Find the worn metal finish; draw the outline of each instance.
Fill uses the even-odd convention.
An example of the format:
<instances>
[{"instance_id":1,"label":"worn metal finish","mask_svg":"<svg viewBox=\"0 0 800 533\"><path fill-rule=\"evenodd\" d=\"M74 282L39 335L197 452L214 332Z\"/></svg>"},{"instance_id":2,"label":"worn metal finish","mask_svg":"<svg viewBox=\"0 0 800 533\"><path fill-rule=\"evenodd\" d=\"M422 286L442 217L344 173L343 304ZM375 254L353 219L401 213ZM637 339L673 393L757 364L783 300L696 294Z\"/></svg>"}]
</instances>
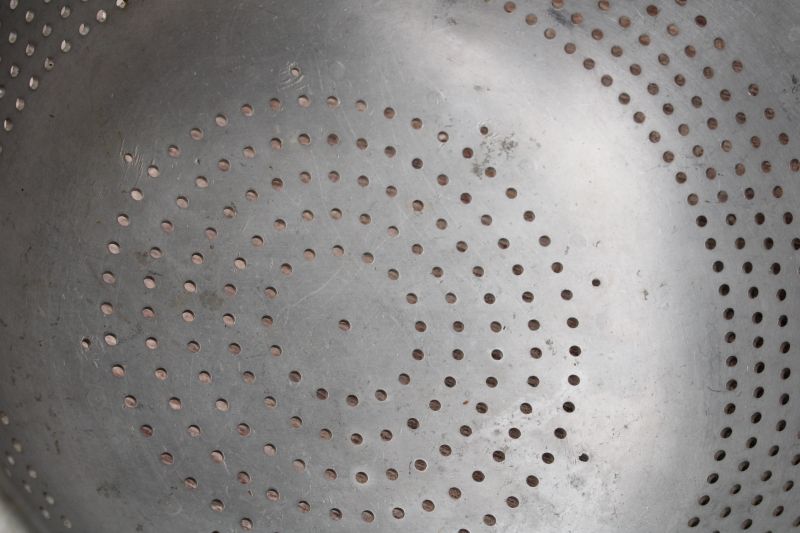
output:
<instances>
[{"instance_id":1,"label":"worn metal finish","mask_svg":"<svg viewBox=\"0 0 800 533\"><path fill-rule=\"evenodd\" d=\"M623 1L297 2L6 1L0 6L1 40L0 222L5 237L0 275L0 443L4 457L2 486L26 504L31 519L41 531L444 531L790 531L800 522L795 467L798 451L798 260L798 114L800 7L790 2Z\"/></svg>"}]
</instances>

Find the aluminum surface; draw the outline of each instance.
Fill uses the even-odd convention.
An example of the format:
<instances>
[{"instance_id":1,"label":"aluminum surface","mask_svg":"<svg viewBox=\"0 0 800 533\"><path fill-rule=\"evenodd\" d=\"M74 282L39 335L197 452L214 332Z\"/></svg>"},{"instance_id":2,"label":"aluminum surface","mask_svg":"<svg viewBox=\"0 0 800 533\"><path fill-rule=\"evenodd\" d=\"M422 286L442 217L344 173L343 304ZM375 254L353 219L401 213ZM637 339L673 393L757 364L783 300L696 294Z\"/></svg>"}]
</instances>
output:
<instances>
[{"instance_id":1,"label":"aluminum surface","mask_svg":"<svg viewBox=\"0 0 800 533\"><path fill-rule=\"evenodd\" d=\"M798 500L798 335L798 119L800 4L702 1L460 1L148 2L5 0L0 8L0 121L0 210L4 241L0 282L0 425L5 489L24 501L30 518L41 531L443 531L791 531L800 523Z\"/></svg>"}]
</instances>

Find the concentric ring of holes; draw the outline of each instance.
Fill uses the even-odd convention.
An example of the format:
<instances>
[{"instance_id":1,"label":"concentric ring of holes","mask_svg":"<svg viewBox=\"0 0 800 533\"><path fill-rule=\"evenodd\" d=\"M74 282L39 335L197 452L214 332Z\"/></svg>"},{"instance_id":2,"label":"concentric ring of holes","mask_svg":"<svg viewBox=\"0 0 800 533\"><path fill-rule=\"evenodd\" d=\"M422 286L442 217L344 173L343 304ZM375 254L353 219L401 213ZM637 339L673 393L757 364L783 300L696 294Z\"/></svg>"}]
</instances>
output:
<instances>
[{"instance_id":1,"label":"concentric ring of holes","mask_svg":"<svg viewBox=\"0 0 800 533\"><path fill-rule=\"evenodd\" d=\"M772 162L764 161L757 166L764 174L774 176L776 171L773 167ZM726 89L722 89L719 93L720 100L724 102L735 100L739 93L735 91L732 93ZM726 265L719 259L712 262L712 270L721 274L730 272L730 268L726 269ZM693 144L690 157L703 158L707 151L699 144ZM738 381L731 378L726 381L725 387L730 391L737 390L739 383L748 381L740 377ZM677 37L681 35L680 31L676 24L668 24L666 28L666 36ZM704 179L713 180L719 177L718 170L708 166L704 173ZM738 111L733 115L733 121L740 126L747 123L747 118L742 112ZM746 172L745 163L736 163L733 167L733 173L738 176L744 176ZM696 109L702 108L703 104L701 97L695 95L688 99L691 106ZM753 135L750 141L750 146L756 150L762 146L762 136ZM689 179L690 172L678 171L675 178L678 183L686 183ZM647 134L647 138L654 143L662 142L662 133L652 131ZM706 79L711 81L714 77L712 67L704 66L700 74ZM691 134L692 128L685 124L681 124L677 129L678 134L685 137ZM774 185L770 192L776 200L783 196L783 187L779 185ZM707 237L704 242L706 249L713 250L717 248L717 240L712 237ZM713 130L720 128L720 121L713 117L706 120L706 126ZM735 227L738 218L732 213L725 216L725 222L728 227ZM764 249L771 250L776 244L772 237L766 237L761 244ZM758 350L765 346L764 336L758 336L753 341L753 349ZM665 162L671 164L675 162L675 155L673 151L668 150L662 154ZM735 405L731 402L726 402L724 406L724 412L729 416L736 414ZM644 112L638 111L633 114L634 122L641 124L647 121ZM700 195L692 193L687 196L688 205L698 205L700 201ZM781 270L780 263L774 262L769 264L769 273L777 276ZM600 78L601 85L608 87L612 86L615 80L609 75L605 75ZM755 98L758 94L759 90L755 83L746 84L749 95ZM656 59L659 65L666 68L670 63L669 58L660 53ZM731 141L723 140L719 143L722 150L726 153L737 147L732 146ZM742 368L742 366L737 367L737 357L732 355L726 358L726 363L729 368ZM661 110L668 115L676 113L676 107L670 103L665 103ZM725 297L730 293L731 289L729 283L723 283L719 289L720 296ZM752 299L758 299L758 291L756 286L750 286L746 288L748 296ZM117 338L112 332L103 336L107 344L114 346L117 342ZM644 34L639 38L640 46L651 46L652 42L649 35ZM752 318L753 323L760 324L764 319L765 312L757 311ZM705 215L701 215L696 218L697 226L704 228L709 222ZM786 299L786 292L782 287L775 292L776 300L782 302ZM733 345L736 341L735 332L731 331L725 334L725 342ZM594 40L601 42L604 37L602 30L592 30L591 35ZM619 25L627 30L632 26L631 21L623 16L619 20ZM791 348L786 341L780 341L778 350L783 354L787 353ZM749 200L753 199L755 195L755 188L748 187L744 191L744 197ZM698 53L694 47L687 45L685 52L687 57L694 58ZM544 33L544 38L552 40L556 39L556 31L548 28ZM753 272L753 265L749 262L745 262L741 270L745 275ZM778 142L782 145L788 144L789 138L784 132L777 135ZM574 54L577 50L577 46L568 42L564 49L567 54ZM789 404L789 397L787 393L781 392L778 398L781 405ZM583 64L587 69L592 70L596 67L595 60L586 58ZM649 83L646 89L649 94L655 96L659 90L655 84ZM622 93L619 99L622 104L628 105L632 100L629 94ZM723 203L728 200L728 193L717 192L716 197L718 202ZM789 320L782 313L777 319L778 327L784 327ZM725 42L718 38L714 38L713 43L716 49L725 49ZM675 76L675 84L681 88L685 83L685 77L680 74ZM764 113L764 119L769 120L775 119L775 113L768 107ZM797 171L800 165L795 159L790 159L789 164L790 171ZM740 236L734 240L736 249L742 249L746 244ZM753 219L758 227L765 222L765 216L757 214ZM736 312L727 307L724 316L726 320L734 318ZM615 46L611 48L611 57L619 57L624 53ZM734 61L731 66L735 72L740 72L744 69L741 63ZM781 223L790 224L793 217L788 211L782 218ZM529 15L524 18L528 25L534 26L538 19ZM604 11L611 11L610 3L600 1L599 8ZM508 13L514 13L516 7L509 3L504 4L504 10ZM705 18L699 16L696 20L697 25L704 27L709 23ZM637 76L642 72L640 67L634 65L630 70L632 75ZM754 367L759 374L764 371L765 364L759 361ZM581 17L573 13L572 22L580 26ZM113 279L114 275L109 270L102 275L105 280ZM462 202L466 203L471 201L471 196L465 192L462 196ZM786 366L781 372L781 377L789 378L790 372ZM779 420L775 428L782 432L786 423ZM418 331L426 329L427 325L423 323L418 323L414 326ZM726 454L717 452L714 457L720 461L725 459ZM341 140L337 137L328 139L330 144L338 144ZM171 464L172 458L161 455L162 462ZM759 386L754 391L762 390L758 394L757 398L765 397L763 388ZM699 519L693 517L689 522L690 526L699 524ZM421 168L420 162L415 159L411 161L414 168ZM708 477L715 482L719 480L719 474L715 473ZM128 395L126 403L136 404L136 399ZM760 413L754 413L749 420L760 419ZM236 290L234 286L226 287L225 294ZM723 430L722 434L723 438L730 437L731 433ZM85 347L89 347L91 342L88 338L83 341ZM779 448L770 457L780 457ZM276 289L269 288L265 291L269 297L270 289L277 295ZM275 190L280 188L281 183L272 183ZM796 240L792 238L791 247L797 248ZM190 342L186 345L190 351L195 351ZM236 353L236 347L232 344L230 353ZM242 526L246 525L250 519L242 519ZM220 160L220 170L224 170L225 164ZM272 321L269 317L264 317L264 323ZM746 447L750 449L757 448L756 444ZM206 233L216 238L216 232ZM364 218L362 223L369 224L368 219ZM454 329L464 326L454 324ZM357 142L359 148L366 145ZM365 256L363 261L368 262L369 257ZM563 8L563 4L559 3L558 9ZM396 151L389 151L392 155L396 155ZM246 148L243 154L248 158ZM770 446L770 452L777 447ZM412 252L416 253L416 249L412 247ZM776 314L779 310L772 309ZM157 343L152 349L158 348ZM134 198L137 192L133 190ZM459 358L454 352L454 358ZM286 276L292 272L285 272ZM764 139L769 137L763 134ZM393 275L390 269L389 276ZM248 378L243 378L247 383ZM457 249L461 249L457 243ZM417 245L421 251L421 245ZM778 304L772 304L777 308ZM147 317L144 311L143 316ZM299 144L303 144L302 139ZM156 257L151 253L151 257ZM203 258L198 258L201 262ZM740 353L739 358L743 357ZM247 194L251 194L249 190ZM762 476L766 475L766 471Z\"/></svg>"},{"instance_id":2,"label":"concentric ring of holes","mask_svg":"<svg viewBox=\"0 0 800 533\"><path fill-rule=\"evenodd\" d=\"M40 86L43 76L55 68L57 55L69 52L73 41L88 35L94 23L103 24L108 18L109 12L104 9L93 11L89 4L80 1L77 6L51 4L43 6L17 0L9 0L4 7L7 11L2 15L5 30L0 41L0 57L6 60L7 68L0 69L0 103L6 110L0 112L0 116L5 115L2 123L4 132L9 133L13 130L19 114L29 108L27 100ZM32 483L41 483L41 473L27 464L24 474L19 476L25 492L32 494L37 491L43 495L38 509L44 519L57 519L64 528L72 529L72 521L66 516L54 515L53 508L57 500L48 492L42 492L40 488L33 487ZM4 467L4 475L14 480L14 464L19 468L23 461L15 461L10 451L5 454L12 468ZM128 3L124 0L117 0L108 4L123 9ZM0 411L0 421L5 425L9 424L8 416ZM73 29L74 33L66 28L70 21L74 21L79 19ZM13 448L20 453L22 446L13 438ZM4 150L0 142L0 154ZM29 35L26 42L23 35ZM11 95L12 90L16 96Z\"/></svg>"},{"instance_id":3,"label":"concentric ring of holes","mask_svg":"<svg viewBox=\"0 0 800 533\"><path fill-rule=\"evenodd\" d=\"M743 429L762 422L762 409L777 417L774 441L781 437L791 413L783 406L789 405L788 383L768 396L759 378L769 367L784 380L790 379L789 359L775 363L776 356L791 353L785 327L789 322L788 292L783 286L789 273L780 263L791 264L796 250L800 250L800 239L792 233L793 214L788 203L783 215L770 218L754 210L751 200L764 198L766 202L780 202L800 166L800 159L783 148L782 161L764 159L757 154L767 142L777 149L790 144L789 134L774 127L777 112L766 103L755 117L742 111L746 99L756 99L761 91L756 79L737 80L731 87L715 84L715 75L722 69L731 69L738 77L747 73L740 59L722 60L712 53L726 51L726 40L714 32L714 23L701 12L686 13L697 3L686 0L675 0L675 6L646 6L647 29L637 37L639 45L653 50L652 63L644 66L634 63L627 69L634 78L655 70L659 79L672 78L670 85L678 95L690 77L706 81L706 95L684 94L685 101L664 102L660 110L652 104L647 105L668 116L683 116L673 135L643 130L650 143L661 143L663 138L689 148L688 152L666 149L660 157L667 166L678 166L674 178L678 184L692 183L699 189L717 189L707 201L725 205L730 194L713 183L722 182L741 189L747 204L734 207L715 224L704 213L691 220L706 236L701 239L706 250L743 250L748 246L763 250L758 258L747 254L737 276L737 268L713 256L709 261L711 271L725 276L714 289L725 311L717 319L725 332L721 340L720 383L709 388L721 388L732 393L746 384L754 391L755 407L740 414L734 401L724 401L719 411L724 428L719 432L722 447L736 437L731 424ZM768 442L761 446L752 434L745 434L745 451L732 460L723 448L713 454L720 467L706 478L717 499L730 504L706 521L720 520L723 528L746 479L742 474L750 464L741 458L760 452L772 457L775 471L791 477L790 468L800 462L800 455L781 454L781 447ZM606 31L582 27L583 17L578 11L568 16L573 28L587 31L586 46L601 57L610 53L607 69L618 72L625 50L611 42L607 51L595 49L619 31L635 32L638 15L629 18L618 2L602 0L595 7L606 14ZM620 93L617 100L624 106L659 95L660 85L647 78L633 91ZM716 148L689 140L697 129L717 133L721 153L739 157L725 160L725 168L712 166ZM791 478L770 489L752 487L758 494L743 508L763 504L770 495L776 502L795 485ZM742 292L755 304L746 307L740 320L735 309L725 303L732 291ZM659 42L669 39L682 41L684 58L672 58L657 49ZM738 339L733 327L738 323L742 329L748 323L761 325L763 332L751 339ZM770 514L773 519L785 521L793 527L800 527L800 517L784 513L784 505L776 505ZM681 31L684 24L699 28L701 46L684 37L691 32ZM698 111L705 107L718 108L725 114L707 117L698 125ZM736 144L723 136L740 137L733 130L750 129L749 142ZM691 191L685 198L689 206L704 206L701 195ZM750 233L760 234L751 244L741 237L748 229L735 230L743 224L752 224ZM582 67L593 72L603 60L586 56ZM644 124L648 115L642 109L631 112L635 124ZM600 85L610 88L616 80L609 74L599 76ZM539 20L535 13L523 14L526 25L536 26ZM548 27L541 32L546 40L556 40L557 30ZM511 15L518 11L516 2L505 2L502 9ZM756 521L748 517L735 527L748 530ZM759 484L774 478L770 469L759 474ZM564 52L571 55L579 51L575 43L565 43ZM551 0L551 8L569 10L563 0ZM690 529L701 524L699 513L686 522ZM697 502L702 510L713 498L704 494ZM765 223L772 224L772 234L762 229ZM739 450L741 442L735 440L729 445ZM791 431L788 438L779 439L791 446ZM724 480L734 484L724 491ZM714 238L706 232L717 227ZM757 259L764 261L760 266L752 263ZM734 423L727 417L741 417Z\"/></svg>"},{"instance_id":4,"label":"concentric ring of holes","mask_svg":"<svg viewBox=\"0 0 800 533\"><path fill-rule=\"evenodd\" d=\"M349 180L366 192L384 195L396 202L401 202L399 189L391 184L378 192L368 176L346 176L332 169L321 176L304 170L298 172L297 178L283 176L269 179L257 186L242 186L240 193L245 205L237 208L232 203L217 205L215 213L195 209L193 196L214 188L216 177L197 176L193 194L179 194L174 201L173 215L165 213L156 224L124 212L117 213L114 232L103 246L110 253L102 271L97 273L102 283L114 285L120 283L115 272L123 251L139 250L147 265L133 269L141 276L134 282L149 303L140 311L143 336L138 342L156 354L164 353L161 340L146 333L150 319L170 311L157 304L159 291L180 291L185 295L186 307L175 315L176 331L180 331L180 323L192 323L209 313L196 303L193 295L205 291L217 291L223 302L243 291L251 290L244 281L222 282L218 288L203 287L201 272L213 268L210 251L224 239L240 239L244 237L226 230L226 222L236 218L239 211L272 196L277 198L287 190L287 179L297 179L301 187L316 180L326 180L336 187ZM334 224L348 216L354 217L366 231L374 232L376 241L397 237L403 229L399 222L384 229L374 226L375 213L351 212L333 206L327 214L300 207L294 215L276 217L270 227L257 229L247 240L250 251L219 260L241 272L247 272L250 263L269 246L270 240L292 224L311 224L323 217L329 217ZM182 155L181 144L212 142L216 131L233 128L235 123L226 113L218 113L209 124L187 125L187 139L165 144L163 154L155 154L144 170L145 175L129 193L134 202L146 203L151 196L157 196L160 183L168 183L180 172L175 165L161 162L180 162ZM297 254L290 248L269 248L277 261L275 270L258 289L264 296L265 307L269 310L272 300L292 298L283 280L304 271L298 268L304 262L313 264L322 253L329 253L340 262L351 256L363 264L387 264L378 250L353 251L333 241L328 252L303 246ZM151 274L158 271L158 262L168 260L173 253L170 244L157 236L177 233L179 225L172 221L185 210L203 223L203 230L186 236L197 250L186 257L198 274L174 287L163 276ZM534 212L521 203L517 189L508 186L511 176L503 177L503 169L481 164L474 148L467 146L456 151L456 159L468 171L478 166L489 191L502 196L523 223L532 224L536 218ZM367 150L370 144L363 136L352 139L342 131L320 136L300 132L295 139L276 135L268 142L269 157L274 160L287 152L289 160L304 160L302 155L288 150L304 150L318 145L334 154L343 144L352 142L359 152ZM524 316L512 325L492 318L484 324L459 318L444 326L432 325L421 319L410 319L406 325L409 334L426 335L458 334L470 328L483 329L490 335L500 334L509 327L522 329L534 340L541 324L538 318ZM386 388L377 389L372 400L351 394L336 399L324 388L314 387L320 376L293 370L287 374L286 382L301 387L311 387L318 401L342 401L348 408L380 410L387 397ZM457 461L455 451L470 444L476 424L456 424L449 441L438 446L439 457L409 457L415 471L426 472L432 461ZM341 473L321 465L309 465L303 457L291 457L291 450L282 450L271 442L262 443L264 455L289 462L297 472L309 468L330 481L341 478ZM369 523L388 513L399 521L413 507L432 513L437 507L436 498L452 497L455 492L451 489L450 495L444 494L400 507L364 510L359 517ZM455 272L465 283L482 278L501 268L521 277L526 269L521 263L522 257L503 259L503 265L470 265L462 272ZM344 436L352 446L362 446L367 440L377 438L389 444L399 432L411 430L413 436L421 426L420 418L413 410L408 413L404 428L386 428L377 435L364 435L356 432ZM119 380L121 405L134 410L144 403L158 405L159 399L141 397L127 389L124 377L130 369L121 364L112 364L107 378ZM270 313L254 312L253 316L235 316L232 312L223 310L215 321L221 330L238 323L256 323L275 332L276 320ZM406 208L417 216L430 219L429 223L439 231L447 232L449 225L445 219L433 217L434 199L415 195L407 201ZM517 306L526 314L532 313L533 291L521 291L512 302L488 292L479 297L479 303L492 312L501 308L494 303ZM507 363L507 358L522 360L532 369L544 353L538 345L521 353L507 354L500 348L491 349L484 357L501 365ZM455 135L434 129L433 135L423 120L417 117L406 117L413 135L429 142L453 143ZM242 105L240 111L246 121L259 112L294 112L292 98L273 98L263 106ZM393 147L381 150L381 155L417 171L437 166L435 161L426 161ZM472 257L468 252L490 246L492 250L514 250L515 243L504 236L486 245L454 239L451 245L457 253ZM384 478L390 482L399 478L403 465L386 465L385 474L363 471L356 473L351 481L357 484L374 483ZM474 410L478 415L491 415L494 407L489 392L500 384L497 377L490 375L485 378L484 399L475 403ZM532 452L530 447L547 446L528 439L525 450L494 450L488 455L501 471L508 454L523 453L528 457ZM352 317L343 317L330 323L330 335L357 335L358 328ZM124 231L133 224L150 224L148 242L165 242L156 246L134 242ZM149 460L161 462L165 468L186 464L178 449L161 451ZM421 291L403 292L397 296L409 310L408 316L414 316L420 301L430 296ZM437 257L437 250L425 242L413 242L405 249L410 259L416 256ZM505 387L516 387L522 395L533 394L543 378L531 375ZM254 423L231 420L235 432L244 439L264 431ZM270 432L299 430L308 426L301 417L287 413L281 429L271 428ZM329 97L324 104L302 95L295 100L301 108L324 105L333 108L343 105L336 96ZM499 502L511 509L522 508L530 496L521 493L503 495ZM532 473L519 472L516 485L521 492L539 486L539 478ZM237 165L231 154L216 158L215 175L225 176ZM431 398L420 408L451 413L447 416L459 416L450 403ZM567 392L582 382L571 363L565 366L562 379ZM477 217L474 224L485 232L502 230L488 212ZM230 356L243 356L253 349L239 339L232 339L226 346ZM170 427L160 427L155 422L141 425L139 432L142 438L149 438L161 431L176 431ZM388 263L382 275L389 291L403 273ZM432 172L434 186L452 189L460 184L443 173ZM397 387L414 387L414 365L396 377ZM187 336L180 341L187 353L203 354L202 343ZM591 288L573 288L542 297L546 302L549 297L566 302L573 298L573 290L588 292ZM545 467L559 461L568 462L570 458L541 450L541 465ZM542 257L547 257L552 240L547 234L533 237L533 243L542 249ZM210 449L204 462L226 463L226 449ZM453 349L450 359L456 362L481 356L463 348ZM107 331L98 336L108 347L117 347L121 342L116 331ZM216 396L212 401L213 409L221 413L230 412L232 407L228 399ZM250 470L236 473L236 481L241 484L262 483ZM162 409L179 410L183 407L182 399L168 395L162 401ZM329 510L331 520L353 519L344 510L346 501ZM526 427L509 426L504 431L510 443L522 438ZM202 438L203 426L195 423L180 431L187 438ZM489 125L482 125L468 136L478 144L490 134ZM409 365L418 364L429 355L419 347L407 355ZM448 374L439 385L443 390L459 389L459 378ZM196 377L176 376L183 380L196 379L202 384L211 384L215 377L204 369ZM453 206L473 204L472 193L451 195ZM566 333L579 327L580 319L567 315L560 322ZM381 113L390 126L404 119L388 106ZM266 351L271 357L286 357L287 345L272 344ZM241 158L250 159L259 157L261 151L246 143L241 149ZM325 426L311 429L324 442L338 437ZM110 301L101 304L96 312L113 317L118 302ZM156 380L174 379L164 364L151 371ZM558 261L551 263L546 274L556 280L566 266ZM266 500L278 501L283 490L280 486L265 487ZM276 409L281 402L279 395L269 395L263 400L264 410ZM184 483L187 490L196 489L201 476L188 471ZM521 402L515 408L524 417L530 417L534 410L530 402ZM555 426L550 429L551 438L556 442L566 437L567 429ZM447 281L443 267L435 266L424 274ZM248 369L239 378L246 384L254 383L260 376ZM209 504L214 511L225 512L226 501L221 496ZM125 165L131 165L142 157L124 151L121 155ZM565 397L562 401L564 413L576 412L576 403ZM581 356L583 348L567 342L571 359ZM241 518L240 526L254 527L255 508L250 515ZM472 475L472 483L479 483L494 472L480 471ZM301 513L311 512L313 502L301 501L296 506ZM461 299L453 292L448 292L443 300L451 306ZM368 104L359 99L351 112L360 113L368 109ZM301 339L289 339L291 355L303 349L297 345ZM80 341L85 349L91 349L95 341L89 335ZM588 454L576 452L572 460L589 461ZM497 523L494 515L486 514L483 523ZM456 263L441 261L449 268L456 268ZM600 286L600 280L594 279L591 287ZM404 196L413 191L401 191Z\"/></svg>"}]
</instances>

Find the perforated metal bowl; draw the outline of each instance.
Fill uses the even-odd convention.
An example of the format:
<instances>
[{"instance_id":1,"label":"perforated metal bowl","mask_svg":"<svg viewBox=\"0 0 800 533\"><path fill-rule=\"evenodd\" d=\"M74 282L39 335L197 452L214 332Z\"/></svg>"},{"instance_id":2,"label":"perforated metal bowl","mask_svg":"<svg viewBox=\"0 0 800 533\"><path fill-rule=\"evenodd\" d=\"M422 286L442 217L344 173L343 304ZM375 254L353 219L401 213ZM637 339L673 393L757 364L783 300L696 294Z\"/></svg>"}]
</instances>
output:
<instances>
[{"instance_id":1,"label":"perforated metal bowl","mask_svg":"<svg viewBox=\"0 0 800 533\"><path fill-rule=\"evenodd\" d=\"M4 0L0 10L0 185L0 224L4 239L0 276L0 443L4 457L2 486L19 503L33 530L52 532L418 531L447 532L791 531L800 524L795 464L799 463L796 352L798 344L798 115L800 7L797 3L693 0L629 1L280 1Z\"/></svg>"}]
</instances>

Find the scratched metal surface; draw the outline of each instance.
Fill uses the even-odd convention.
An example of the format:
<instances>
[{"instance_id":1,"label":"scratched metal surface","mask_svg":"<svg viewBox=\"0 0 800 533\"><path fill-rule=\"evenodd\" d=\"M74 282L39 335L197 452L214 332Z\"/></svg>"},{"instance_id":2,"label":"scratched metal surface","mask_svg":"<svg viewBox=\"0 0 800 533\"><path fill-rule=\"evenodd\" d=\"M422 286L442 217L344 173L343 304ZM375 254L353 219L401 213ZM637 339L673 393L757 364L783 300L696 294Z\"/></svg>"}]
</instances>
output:
<instances>
[{"instance_id":1,"label":"scratched metal surface","mask_svg":"<svg viewBox=\"0 0 800 533\"><path fill-rule=\"evenodd\" d=\"M0 8L1 221L4 240L0 281L0 440L4 489L22 501L40 531L446 531L784 531L800 524L795 478L798 448L798 260L798 114L800 6L791 2L652 1L466 1L146 2L5 0Z\"/></svg>"}]
</instances>

